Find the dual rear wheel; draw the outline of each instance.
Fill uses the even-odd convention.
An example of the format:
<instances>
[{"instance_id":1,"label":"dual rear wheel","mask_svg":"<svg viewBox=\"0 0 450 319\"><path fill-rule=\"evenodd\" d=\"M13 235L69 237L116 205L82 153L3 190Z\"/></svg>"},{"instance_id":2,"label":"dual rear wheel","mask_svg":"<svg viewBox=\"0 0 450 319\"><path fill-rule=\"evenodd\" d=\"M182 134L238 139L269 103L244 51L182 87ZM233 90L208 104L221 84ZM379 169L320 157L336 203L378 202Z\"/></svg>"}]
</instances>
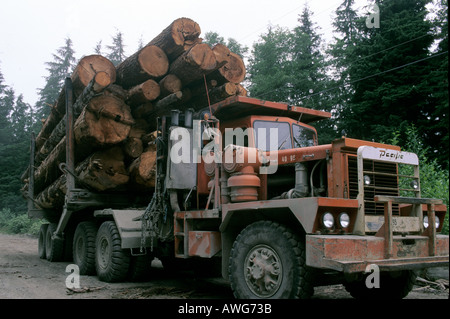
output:
<instances>
[{"instance_id":1,"label":"dual rear wheel","mask_svg":"<svg viewBox=\"0 0 450 319\"><path fill-rule=\"evenodd\" d=\"M73 253L73 262L79 267L80 275L97 275L101 281L110 282L116 282L128 280L135 281L146 279L150 269L151 259L149 255L137 256L132 256L129 251L121 248L121 239L117 227L113 221L105 221L98 227L96 222L92 221L86 221L78 224L74 233L72 245ZM39 234L38 251L39 257L51 261L60 261L63 254L63 241L55 241L52 235L56 229L56 224L45 224L41 226ZM58 254L59 258L55 258Z\"/></svg>"}]
</instances>

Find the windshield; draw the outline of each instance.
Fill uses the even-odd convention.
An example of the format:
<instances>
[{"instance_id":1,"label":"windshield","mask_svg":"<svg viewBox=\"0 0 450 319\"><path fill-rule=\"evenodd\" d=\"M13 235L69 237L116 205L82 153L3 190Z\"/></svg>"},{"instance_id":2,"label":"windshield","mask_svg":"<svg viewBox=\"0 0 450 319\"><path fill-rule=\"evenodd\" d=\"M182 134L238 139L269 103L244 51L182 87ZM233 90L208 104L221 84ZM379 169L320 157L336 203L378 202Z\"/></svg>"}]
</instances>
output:
<instances>
[{"instance_id":1,"label":"windshield","mask_svg":"<svg viewBox=\"0 0 450 319\"><path fill-rule=\"evenodd\" d=\"M293 131L294 147L297 148L312 146L316 145L315 138L315 132L312 130L302 126L294 124L293 127Z\"/></svg>"},{"instance_id":2,"label":"windshield","mask_svg":"<svg viewBox=\"0 0 450 319\"><path fill-rule=\"evenodd\" d=\"M289 123L285 122L269 121L264 121L256 120L253 125L255 133L255 144L257 148L263 151L277 150L290 149L292 148L292 144L290 127Z\"/></svg>"}]
</instances>

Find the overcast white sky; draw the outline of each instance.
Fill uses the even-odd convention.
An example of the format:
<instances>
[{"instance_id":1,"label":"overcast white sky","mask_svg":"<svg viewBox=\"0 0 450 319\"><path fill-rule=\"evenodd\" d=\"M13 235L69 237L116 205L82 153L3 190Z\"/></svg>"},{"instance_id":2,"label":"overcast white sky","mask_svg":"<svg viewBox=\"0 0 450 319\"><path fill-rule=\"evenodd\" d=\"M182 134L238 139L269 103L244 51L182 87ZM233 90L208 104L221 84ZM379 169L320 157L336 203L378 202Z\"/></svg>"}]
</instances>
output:
<instances>
[{"instance_id":1,"label":"overcast white sky","mask_svg":"<svg viewBox=\"0 0 450 319\"><path fill-rule=\"evenodd\" d=\"M77 59L85 55L93 54L95 44L102 40L103 48L111 44L111 38L119 29L123 34L126 47L126 54L130 55L135 52L140 38L146 43L150 41L174 20L181 17L189 17L201 26L202 36L209 31L214 31L226 39L231 37L250 48L267 29L268 24L277 25L291 29L298 24L297 20L307 0L232 0L222 1L200 0L167 0L163 1L141 0L79 0L75 1L57 0L21 0L7 1L3 0L0 7L0 69L4 76L6 84L14 88L16 95L23 94L25 101L33 105L38 98L36 88L42 88L45 84L43 77L47 75L44 62L52 61L52 54L63 45L66 37L71 37ZM331 23L336 9L344 0L309 0L308 4L313 14L313 20L321 28L320 32L330 39L332 30ZM366 1L360 0L357 7L365 5Z\"/></svg>"}]
</instances>

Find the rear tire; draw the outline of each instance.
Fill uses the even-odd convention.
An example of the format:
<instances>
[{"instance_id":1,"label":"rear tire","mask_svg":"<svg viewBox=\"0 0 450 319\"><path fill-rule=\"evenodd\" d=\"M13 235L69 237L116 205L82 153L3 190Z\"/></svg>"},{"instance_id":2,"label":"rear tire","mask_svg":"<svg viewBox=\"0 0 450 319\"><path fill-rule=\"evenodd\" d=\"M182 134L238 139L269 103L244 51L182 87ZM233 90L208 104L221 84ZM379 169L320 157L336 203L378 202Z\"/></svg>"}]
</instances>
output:
<instances>
[{"instance_id":1,"label":"rear tire","mask_svg":"<svg viewBox=\"0 0 450 319\"><path fill-rule=\"evenodd\" d=\"M118 282L126 280L128 274L130 262L130 254L121 248L121 239L117 227L113 221L105 221L100 227L97 233L96 242L96 256L95 261L96 269L99 280L106 282Z\"/></svg>"},{"instance_id":2,"label":"rear tire","mask_svg":"<svg viewBox=\"0 0 450 319\"><path fill-rule=\"evenodd\" d=\"M93 222L88 221L79 223L75 231L73 238L73 262L78 265L80 271L80 275L95 275L95 246L97 231L97 225Z\"/></svg>"},{"instance_id":3,"label":"rear tire","mask_svg":"<svg viewBox=\"0 0 450 319\"><path fill-rule=\"evenodd\" d=\"M132 256L130 258L130 263L128 277L129 281L138 282L148 281L151 276L151 264L154 257L150 254L144 254L146 255Z\"/></svg>"},{"instance_id":4,"label":"rear tire","mask_svg":"<svg viewBox=\"0 0 450 319\"><path fill-rule=\"evenodd\" d=\"M306 266L305 259L305 243L298 235L283 225L269 221L258 221L246 227L238 236L233 245L229 261L229 278L234 296L240 299L267 298L281 299L302 298L310 298L314 291L312 283L312 269Z\"/></svg>"},{"instance_id":5,"label":"rear tire","mask_svg":"<svg viewBox=\"0 0 450 319\"><path fill-rule=\"evenodd\" d=\"M49 224L42 224L40 227L38 241L38 252L39 258L44 259L46 259L46 236L48 225Z\"/></svg>"},{"instance_id":6,"label":"rear tire","mask_svg":"<svg viewBox=\"0 0 450 319\"><path fill-rule=\"evenodd\" d=\"M61 239L53 238L53 235L57 228L57 224L55 223L50 223L47 228L46 235L45 247L46 255L46 259L51 262L57 262L62 260L63 255L64 241Z\"/></svg>"}]
</instances>

